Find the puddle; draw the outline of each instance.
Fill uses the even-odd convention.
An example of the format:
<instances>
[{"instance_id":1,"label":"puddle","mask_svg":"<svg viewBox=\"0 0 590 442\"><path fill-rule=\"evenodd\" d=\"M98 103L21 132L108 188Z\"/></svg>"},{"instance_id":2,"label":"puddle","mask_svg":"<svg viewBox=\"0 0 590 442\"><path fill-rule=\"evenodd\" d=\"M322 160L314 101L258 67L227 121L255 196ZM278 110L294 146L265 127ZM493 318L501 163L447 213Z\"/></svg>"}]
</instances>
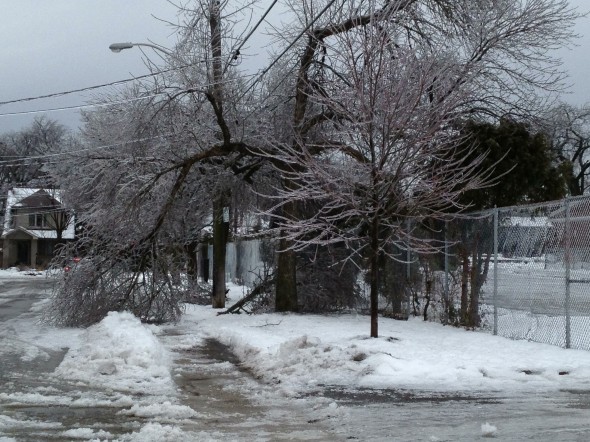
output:
<instances>
[{"instance_id":1,"label":"puddle","mask_svg":"<svg viewBox=\"0 0 590 442\"><path fill-rule=\"evenodd\" d=\"M477 405L486 404L498 404L502 401L498 398L493 398L474 395L469 395L421 392L392 389L377 389L363 388L353 389L337 386L326 386L319 392L311 393L310 396L322 396L346 405L375 405L380 404L403 405L413 403L424 403L439 404L457 402L469 402Z\"/></svg>"}]
</instances>

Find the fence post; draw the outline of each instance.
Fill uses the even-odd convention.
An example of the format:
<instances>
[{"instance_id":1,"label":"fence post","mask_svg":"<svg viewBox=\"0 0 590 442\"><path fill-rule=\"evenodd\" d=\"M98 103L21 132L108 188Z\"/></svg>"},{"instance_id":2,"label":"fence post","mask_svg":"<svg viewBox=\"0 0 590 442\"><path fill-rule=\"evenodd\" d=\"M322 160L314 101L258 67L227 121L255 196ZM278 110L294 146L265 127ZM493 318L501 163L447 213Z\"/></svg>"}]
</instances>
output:
<instances>
[{"instance_id":1,"label":"fence post","mask_svg":"<svg viewBox=\"0 0 590 442\"><path fill-rule=\"evenodd\" d=\"M570 205L569 198L565 198L565 226L564 230L565 242L564 258L565 262L565 303L564 307L565 313L565 332L566 348L571 348L571 328L570 305L571 266L571 248L570 215Z\"/></svg>"},{"instance_id":2,"label":"fence post","mask_svg":"<svg viewBox=\"0 0 590 442\"><path fill-rule=\"evenodd\" d=\"M406 259L407 263L406 268L406 280L409 288L411 286L410 282L411 272L411 251L410 246L411 224L411 219L407 217L407 223L406 221L407 227L407 255ZM407 308L407 313L408 319L410 316L411 308L412 304L411 295L411 290L406 290L407 296L406 302Z\"/></svg>"},{"instance_id":3,"label":"fence post","mask_svg":"<svg viewBox=\"0 0 590 442\"><path fill-rule=\"evenodd\" d=\"M493 335L498 335L498 310L497 305L498 283L498 217L498 208L496 207L493 213L493 245L494 261L493 284L493 313L494 317L493 330Z\"/></svg>"},{"instance_id":4,"label":"fence post","mask_svg":"<svg viewBox=\"0 0 590 442\"><path fill-rule=\"evenodd\" d=\"M445 308L443 322L446 326L449 321L449 257L449 252L448 229L448 220L445 220L444 227L444 291Z\"/></svg>"}]
</instances>

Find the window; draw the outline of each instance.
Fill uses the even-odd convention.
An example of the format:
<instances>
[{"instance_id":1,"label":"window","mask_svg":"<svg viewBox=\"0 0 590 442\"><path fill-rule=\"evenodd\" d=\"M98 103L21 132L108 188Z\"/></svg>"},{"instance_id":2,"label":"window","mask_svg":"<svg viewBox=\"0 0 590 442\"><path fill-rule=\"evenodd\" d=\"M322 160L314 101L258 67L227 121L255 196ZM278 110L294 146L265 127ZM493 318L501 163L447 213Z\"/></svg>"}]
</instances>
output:
<instances>
[{"instance_id":1,"label":"window","mask_svg":"<svg viewBox=\"0 0 590 442\"><path fill-rule=\"evenodd\" d=\"M29 227L31 227L42 228L47 227L48 224L46 218L44 214L36 213L37 214L32 213L34 214L29 214Z\"/></svg>"}]
</instances>

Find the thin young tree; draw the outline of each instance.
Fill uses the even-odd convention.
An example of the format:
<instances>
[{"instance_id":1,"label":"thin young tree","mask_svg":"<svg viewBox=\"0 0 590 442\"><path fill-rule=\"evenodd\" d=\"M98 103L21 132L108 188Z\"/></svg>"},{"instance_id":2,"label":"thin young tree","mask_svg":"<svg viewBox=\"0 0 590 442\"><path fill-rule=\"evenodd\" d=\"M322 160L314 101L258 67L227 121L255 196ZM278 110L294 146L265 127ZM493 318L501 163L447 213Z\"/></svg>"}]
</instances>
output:
<instances>
[{"instance_id":1,"label":"thin young tree","mask_svg":"<svg viewBox=\"0 0 590 442\"><path fill-rule=\"evenodd\" d=\"M455 71L444 86L441 80L433 81L426 93L435 107L459 89L464 96L460 112L476 117L501 116L508 113L528 117L544 108L549 93L561 88L563 75L551 51L557 47L567 45L572 37L571 26L577 16L564 0L479 1L455 0L398 0L389 2L327 0L291 4L297 25L283 30L277 38L285 38L287 44L297 37L300 29L306 30L305 40L282 69L294 72L294 92L284 94L282 101L288 103L293 116L288 126L295 152L298 144L306 143L314 127L321 127L335 116L333 109L315 98L328 96L348 86L346 77L334 59L341 50L334 42L341 36L356 32L378 22L387 30L390 43L429 50L436 58L455 64ZM297 285L294 275L296 259L291 246L283 234L278 264L277 305L282 305L285 310L297 310ZM296 205L285 201L281 208L283 216L294 219L298 217ZM282 88L275 86L264 102L281 100L274 97ZM288 176L290 166L285 163L282 174ZM284 179L283 186L287 188L293 184ZM281 77L290 82L288 74Z\"/></svg>"},{"instance_id":2,"label":"thin young tree","mask_svg":"<svg viewBox=\"0 0 590 442\"><path fill-rule=\"evenodd\" d=\"M299 165L289 175L292 186L280 193L281 200L304 205L312 203L317 205L316 213L305 219L283 217L280 222L284 236L295 249L345 242L350 252L349 258L360 256L367 259L370 278L371 336L378 336L377 320L379 280L379 258L390 250L389 244L401 249L414 248L427 249L431 246L406 230L407 219L420 216L438 216L454 207L463 189L476 187L481 183L472 172L476 162L461 167L455 154L456 146L451 128L454 110L460 101L453 97L434 107L428 100L428 89L435 81L442 82L452 79L453 65L445 65L435 58L417 56L415 49L390 46L388 34L377 26L370 26L357 33L350 33L341 39L343 56L339 63L340 72L346 72L347 87L327 95L322 104L329 106L337 117L331 120L330 138L317 143L277 146L283 154L282 162ZM433 167L435 158L450 158L445 162Z\"/></svg>"}]
</instances>

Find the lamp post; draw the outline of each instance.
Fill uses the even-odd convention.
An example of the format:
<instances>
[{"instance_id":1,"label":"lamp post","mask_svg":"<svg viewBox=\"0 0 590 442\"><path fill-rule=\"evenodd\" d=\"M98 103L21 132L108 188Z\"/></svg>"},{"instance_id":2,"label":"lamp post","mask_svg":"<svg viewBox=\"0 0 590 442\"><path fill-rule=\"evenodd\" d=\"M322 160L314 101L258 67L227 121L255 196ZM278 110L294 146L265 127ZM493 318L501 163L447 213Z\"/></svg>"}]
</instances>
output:
<instances>
[{"instance_id":1,"label":"lamp post","mask_svg":"<svg viewBox=\"0 0 590 442\"><path fill-rule=\"evenodd\" d=\"M169 56L173 56L172 52L160 46L149 43L139 43L123 42L121 43L114 43L109 46L109 49L113 52L118 53L125 49L129 49L135 46L142 46L149 47L155 50L160 51Z\"/></svg>"}]
</instances>

